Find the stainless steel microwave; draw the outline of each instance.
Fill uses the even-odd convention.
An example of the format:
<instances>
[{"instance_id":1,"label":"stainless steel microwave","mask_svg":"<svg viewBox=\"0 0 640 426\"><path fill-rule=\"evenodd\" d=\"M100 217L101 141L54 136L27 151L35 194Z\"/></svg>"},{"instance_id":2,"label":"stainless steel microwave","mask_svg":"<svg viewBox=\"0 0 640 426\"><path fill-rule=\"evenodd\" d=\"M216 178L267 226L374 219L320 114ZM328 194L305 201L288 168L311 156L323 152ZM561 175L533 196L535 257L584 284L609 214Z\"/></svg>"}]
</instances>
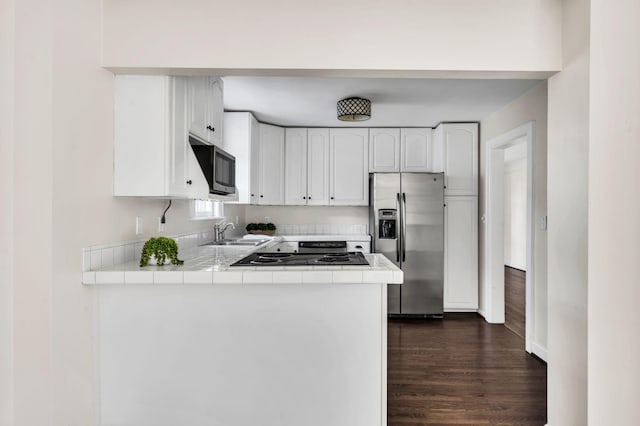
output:
<instances>
[{"instance_id":1,"label":"stainless steel microwave","mask_svg":"<svg viewBox=\"0 0 640 426\"><path fill-rule=\"evenodd\" d=\"M232 195L236 193L236 176L235 157L214 145L211 145L203 141L194 135L189 134L189 142L209 186L209 192L213 194L228 195Z\"/></svg>"}]
</instances>

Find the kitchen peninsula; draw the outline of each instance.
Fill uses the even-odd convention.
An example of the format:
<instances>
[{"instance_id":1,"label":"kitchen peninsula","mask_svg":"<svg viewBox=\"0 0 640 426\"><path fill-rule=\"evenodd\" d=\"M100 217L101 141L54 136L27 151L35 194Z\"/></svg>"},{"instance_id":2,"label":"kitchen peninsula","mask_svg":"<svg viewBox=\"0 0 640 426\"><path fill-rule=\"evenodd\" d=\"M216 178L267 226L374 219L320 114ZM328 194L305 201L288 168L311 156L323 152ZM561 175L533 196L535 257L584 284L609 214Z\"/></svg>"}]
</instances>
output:
<instances>
[{"instance_id":1,"label":"kitchen peninsula","mask_svg":"<svg viewBox=\"0 0 640 426\"><path fill-rule=\"evenodd\" d=\"M200 246L180 251L185 265L140 268L135 261L84 273L84 284L96 286L99 311L96 320L97 375L99 386L99 424L118 425L248 425L366 426L386 424L386 377L387 283L402 283L402 272L381 254L364 254L369 265L347 266L265 266L233 267L229 265L255 251L264 249L209 246Z\"/></svg>"}]
</instances>

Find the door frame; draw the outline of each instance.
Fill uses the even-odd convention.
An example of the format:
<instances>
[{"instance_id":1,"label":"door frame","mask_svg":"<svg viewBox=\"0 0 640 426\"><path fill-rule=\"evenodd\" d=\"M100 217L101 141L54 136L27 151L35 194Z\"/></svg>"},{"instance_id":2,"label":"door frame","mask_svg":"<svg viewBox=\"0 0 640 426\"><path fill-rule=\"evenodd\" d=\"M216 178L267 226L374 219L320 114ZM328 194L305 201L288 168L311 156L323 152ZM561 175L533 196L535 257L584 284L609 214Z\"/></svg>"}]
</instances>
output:
<instances>
[{"instance_id":1,"label":"door frame","mask_svg":"<svg viewBox=\"0 0 640 426\"><path fill-rule=\"evenodd\" d=\"M486 161L486 180L485 184L486 202L486 220L484 249L485 253L484 269L485 273L484 292L486 304L485 309L485 319L491 323L505 323L504 237L504 150L520 142L516 142L524 137L526 146L527 158L527 229L525 302L526 308L525 348L527 352L532 353L535 328L535 322L534 259L534 232L535 228L534 215L534 185L533 172L534 168L533 149L533 142L535 134L535 122L531 121L489 140L486 145L485 155Z\"/></svg>"}]
</instances>

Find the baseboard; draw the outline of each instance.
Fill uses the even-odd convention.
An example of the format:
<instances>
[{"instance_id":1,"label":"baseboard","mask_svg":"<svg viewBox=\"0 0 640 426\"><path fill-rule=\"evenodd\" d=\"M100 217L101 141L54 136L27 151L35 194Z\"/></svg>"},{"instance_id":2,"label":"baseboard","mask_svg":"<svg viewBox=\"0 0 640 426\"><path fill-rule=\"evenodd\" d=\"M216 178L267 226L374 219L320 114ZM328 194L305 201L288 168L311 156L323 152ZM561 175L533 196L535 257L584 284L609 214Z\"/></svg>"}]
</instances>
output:
<instances>
[{"instance_id":1,"label":"baseboard","mask_svg":"<svg viewBox=\"0 0 640 426\"><path fill-rule=\"evenodd\" d=\"M444 308L444 311L445 313L450 312L472 312L476 313L479 312L478 309L466 308Z\"/></svg>"},{"instance_id":2,"label":"baseboard","mask_svg":"<svg viewBox=\"0 0 640 426\"><path fill-rule=\"evenodd\" d=\"M533 342L532 345L532 353L534 354L544 361L548 363L548 359L547 352L546 348L542 346L535 342Z\"/></svg>"},{"instance_id":3,"label":"baseboard","mask_svg":"<svg viewBox=\"0 0 640 426\"><path fill-rule=\"evenodd\" d=\"M478 308L477 313L480 315L486 320L487 320L487 315L485 311L480 309L479 310Z\"/></svg>"}]
</instances>

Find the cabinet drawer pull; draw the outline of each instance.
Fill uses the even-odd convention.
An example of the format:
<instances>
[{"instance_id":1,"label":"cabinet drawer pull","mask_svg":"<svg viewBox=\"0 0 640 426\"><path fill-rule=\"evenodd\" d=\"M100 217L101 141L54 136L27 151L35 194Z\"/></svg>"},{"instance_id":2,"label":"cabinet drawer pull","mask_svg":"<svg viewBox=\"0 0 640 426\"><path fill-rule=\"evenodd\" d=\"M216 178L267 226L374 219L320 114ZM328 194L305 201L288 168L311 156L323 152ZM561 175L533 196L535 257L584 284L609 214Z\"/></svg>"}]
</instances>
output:
<instances>
[{"instance_id":1,"label":"cabinet drawer pull","mask_svg":"<svg viewBox=\"0 0 640 426\"><path fill-rule=\"evenodd\" d=\"M260 195L260 198L263 198L263 195Z\"/></svg>"},{"instance_id":2,"label":"cabinet drawer pull","mask_svg":"<svg viewBox=\"0 0 640 426\"><path fill-rule=\"evenodd\" d=\"M192 185L192 180L188 180L185 182L189 185Z\"/></svg>"}]
</instances>

